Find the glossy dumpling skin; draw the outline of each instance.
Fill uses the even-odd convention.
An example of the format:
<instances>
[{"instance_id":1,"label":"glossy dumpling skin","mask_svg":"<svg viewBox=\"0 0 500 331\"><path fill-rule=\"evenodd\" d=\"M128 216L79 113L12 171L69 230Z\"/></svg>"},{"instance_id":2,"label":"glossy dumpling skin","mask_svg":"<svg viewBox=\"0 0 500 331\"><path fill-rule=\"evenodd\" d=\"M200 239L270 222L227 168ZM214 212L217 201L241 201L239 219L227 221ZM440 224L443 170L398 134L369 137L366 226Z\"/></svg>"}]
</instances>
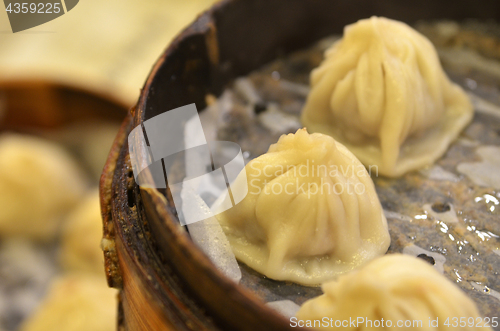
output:
<instances>
[{"instance_id":1,"label":"glossy dumpling skin","mask_svg":"<svg viewBox=\"0 0 500 331\"><path fill-rule=\"evenodd\" d=\"M386 326L391 320L392 328L370 328L370 324L362 323L354 327L346 327L345 330L372 330L376 329L415 330L492 330L484 322L474 302L457 286L437 271L427 262L415 257L399 254L389 254L370 262L363 267L347 275L340 276L337 280L325 283L322 287L324 294L304 303L296 315L296 319L306 322L324 318L336 320L355 319L362 317L367 320L380 322L384 320ZM472 328L468 323L462 328L452 328L453 316L463 320L474 319ZM397 321L408 321L415 321L420 320L423 324L413 327L403 327L397 328ZM429 317L432 321L438 318L438 328L433 324L429 326ZM450 327L444 324L449 317ZM320 330L330 329L326 327Z\"/></svg>"},{"instance_id":2,"label":"glossy dumpling skin","mask_svg":"<svg viewBox=\"0 0 500 331\"><path fill-rule=\"evenodd\" d=\"M310 131L328 134L343 144L366 165L378 165L380 174L391 177L400 176L409 171L431 164L444 154L450 144L473 118L473 107L464 91L448 79L441 66L435 48L428 39L404 23L384 18L373 17L345 27L343 38L326 51L323 63L311 73L311 90L302 113L302 122Z\"/></svg>"},{"instance_id":3,"label":"glossy dumpling skin","mask_svg":"<svg viewBox=\"0 0 500 331\"><path fill-rule=\"evenodd\" d=\"M239 204L217 216L228 238L237 259L271 279L291 281L305 285L314 286L352 269L386 252L390 243L386 221L371 178L363 165L344 147L329 136L321 134L310 134L303 128L294 134L282 135L278 142L270 147L267 153L249 162L232 185L233 190L248 185L248 194Z\"/></svg>"}]
</instances>

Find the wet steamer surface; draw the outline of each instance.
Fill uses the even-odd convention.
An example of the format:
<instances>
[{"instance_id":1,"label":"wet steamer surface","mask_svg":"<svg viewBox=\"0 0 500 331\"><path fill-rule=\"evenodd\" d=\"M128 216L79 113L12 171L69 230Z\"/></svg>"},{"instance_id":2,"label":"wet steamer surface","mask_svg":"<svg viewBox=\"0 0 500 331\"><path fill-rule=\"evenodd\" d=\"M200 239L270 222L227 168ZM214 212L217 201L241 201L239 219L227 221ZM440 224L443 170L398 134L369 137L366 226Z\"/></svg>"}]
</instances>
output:
<instances>
[{"instance_id":1,"label":"wet steamer surface","mask_svg":"<svg viewBox=\"0 0 500 331\"><path fill-rule=\"evenodd\" d=\"M400 252L421 257L433 264L472 298L484 316L492 317L500 315L500 194L500 53L500 28L494 24L473 21L459 25L453 22L421 23L416 27L431 39L437 47L444 69L452 80L463 87L472 96L476 111L473 121L450 147L445 155L432 166L406 175L398 179L381 178L372 170L372 177L387 218L392 241L388 253ZM247 161L265 153L271 144L275 143L281 134L294 132L301 127L299 119L308 91L309 72L322 62L324 50L339 38L334 37L323 40L311 48L278 60L238 80L217 99L207 96L209 108L201 114L204 124L209 123L214 128L212 133L217 140L232 141L239 144ZM240 284L250 289L267 302L290 300L301 306L304 301L322 294L320 287L308 287L269 279L240 263L243 276Z\"/></svg>"}]
</instances>

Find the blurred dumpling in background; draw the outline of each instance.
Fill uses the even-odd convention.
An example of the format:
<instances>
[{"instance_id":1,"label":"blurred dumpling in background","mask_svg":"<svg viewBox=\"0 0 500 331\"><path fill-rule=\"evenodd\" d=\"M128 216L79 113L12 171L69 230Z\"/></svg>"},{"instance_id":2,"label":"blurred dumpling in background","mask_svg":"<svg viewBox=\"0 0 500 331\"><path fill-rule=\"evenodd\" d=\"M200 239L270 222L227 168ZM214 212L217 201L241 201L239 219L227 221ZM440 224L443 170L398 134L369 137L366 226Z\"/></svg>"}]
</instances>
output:
<instances>
[{"instance_id":1,"label":"blurred dumpling in background","mask_svg":"<svg viewBox=\"0 0 500 331\"><path fill-rule=\"evenodd\" d=\"M483 321L474 302L459 288L429 264L421 259L406 255L396 254L390 254L374 260L363 267L346 275L341 276L337 280L326 283L322 286L324 294L320 296L305 302L297 313L296 318L303 321L304 325L324 318L335 321L354 320L361 322L354 326L346 327L345 330L362 330L385 329L380 324L383 319L387 328L423 330L447 330L454 329L445 325L446 319L450 318L449 323L453 324L451 318L457 317L460 321L464 320L468 321L460 330L477 330L477 326L484 330L491 330ZM317 323L309 326L319 329L334 329L336 325L322 327ZM409 321L413 323L410 327L397 326L398 321ZM430 320L434 320L439 319L438 325L430 324ZM417 326L415 321L422 321ZM373 324L378 323L378 328Z\"/></svg>"},{"instance_id":2,"label":"blurred dumpling in background","mask_svg":"<svg viewBox=\"0 0 500 331\"><path fill-rule=\"evenodd\" d=\"M38 138L16 134L0 134L0 189L0 236L21 236L38 240L47 241L53 238L56 233L61 220L67 211L75 205L87 188L87 182L79 166L65 150L56 144Z\"/></svg>"},{"instance_id":3,"label":"blurred dumpling in background","mask_svg":"<svg viewBox=\"0 0 500 331\"><path fill-rule=\"evenodd\" d=\"M473 108L466 94L460 87L449 80L442 68L435 48L428 39L404 23L384 18L373 17L345 27L343 38L326 51L323 63L311 73L311 89L301 119L309 131L329 134L344 145L366 165L378 165L380 174L391 177L400 176L407 172L431 164L444 154L450 144L473 118Z\"/></svg>"},{"instance_id":4,"label":"blurred dumpling in background","mask_svg":"<svg viewBox=\"0 0 500 331\"><path fill-rule=\"evenodd\" d=\"M76 331L90 330L95 331L112 331L116 330L117 313L117 302L116 298L118 291L108 287L104 276L94 276L86 274L69 274L56 279L52 284L47 295L34 314L29 317L23 324L20 329L22 331L40 331L53 330Z\"/></svg>"},{"instance_id":5,"label":"blurred dumpling in background","mask_svg":"<svg viewBox=\"0 0 500 331\"><path fill-rule=\"evenodd\" d=\"M68 126L46 135L51 139L55 141L60 142L76 155L82 165L89 173L93 180L99 180L105 162L109 153L110 148L119 129L119 125L114 123L102 122L91 122L89 123L79 123Z\"/></svg>"},{"instance_id":6,"label":"blurred dumpling in background","mask_svg":"<svg viewBox=\"0 0 500 331\"><path fill-rule=\"evenodd\" d=\"M99 195L97 190L92 190L82 201L67 217L62 227L61 247L60 256L60 264L65 270L91 272L104 275L104 262L103 253L100 247L103 232L100 208Z\"/></svg>"},{"instance_id":7,"label":"blurred dumpling in background","mask_svg":"<svg viewBox=\"0 0 500 331\"><path fill-rule=\"evenodd\" d=\"M276 144L271 145L267 153L249 162L231 186L233 191L248 185L248 194L239 204L216 216L229 240L236 258L267 277L277 280L285 280L307 285L317 285L338 275L349 271L386 252L390 243L386 219L384 215L370 175L353 154L331 137L323 134L309 134L304 128L293 134L283 135Z\"/></svg>"}]
</instances>

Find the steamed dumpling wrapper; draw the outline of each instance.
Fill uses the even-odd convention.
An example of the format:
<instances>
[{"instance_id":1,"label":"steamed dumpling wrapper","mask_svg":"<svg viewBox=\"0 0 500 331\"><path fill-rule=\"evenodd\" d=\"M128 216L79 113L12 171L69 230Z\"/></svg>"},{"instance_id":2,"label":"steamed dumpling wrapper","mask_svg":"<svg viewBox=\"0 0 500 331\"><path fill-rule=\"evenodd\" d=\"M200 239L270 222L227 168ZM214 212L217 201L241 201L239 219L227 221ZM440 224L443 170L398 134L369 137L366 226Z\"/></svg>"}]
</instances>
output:
<instances>
[{"instance_id":1,"label":"steamed dumpling wrapper","mask_svg":"<svg viewBox=\"0 0 500 331\"><path fill-rule=\"evenodd\" d=\"M277 280L287 280L306 285L317 285L385 253L390 243L386 220L369 174L362 164L343 146L324 134L310 134L303 128L294 134L283 135L276 144L272 145L267 153L249 162L231 187L235 190L248 185L248 194L239 204L217 216L230 242L237 259L270 278Z\"/></svg>"},{"instance_id":2,"label":"steamed dumpling wrapper","mask_svg":"<svg viewBox=\"0 0 500 331\"><path fill-rule=\"evenodd\" d=\"M117 306L118 290L109 288L103 275L96 275L81 273L69 273L58 277L53 281L41 303L34 313L25 320L20 327L20 331L45 331L49 330L74 331L113 331L117 330L117 315L118 311Z\"/></svg>"},{"instance_id":3,"label":"steamed dumpling wrapper","mask_svg":"<svg viewBox=\"0 0 500 331\"><path fill-rule=\"evenodd\" d=\"M99 274L104 274L104 259L103 252L100 246L103 233L99 194L97 189L89 192L82 200L67 216L62 226L61 237L61 248L59 258L60 265L66 270Z\"/></svg>"},{"instance_id":4,"label":"steamed dumpling wrapper","mask_svg":"<svg viewBox=\"0 0 500 331\"><path fill-rule=\"evenodd\" d=\"M51 241L55 236L63 217L79 200L87 188L87 183L84 173L75 160L60 146L52 142L35 137L11 133L3 133L0 138L0 237L13 236L23 237L43 241Z\"/></svg>"},{"instance_id":5,"label":"steamed dumpling wrapper","mask_svg":"<svg viewBox=\"0 0 500 331\"><path fill-rule=\"evenodd\" d=\"M465 92L449 80L441 67L437 53L430 41L404 23L384 18L373 17L345 27L343 38L326 51L323 63L311 73L311 90L302 114L302 122L310 131L328 134L343 144L366 165L378 165L380 174L395 177L432 163L444 154L449 145L472 119L473 108Z\"/></svg>"},{"instance_id":6,"label":"steamed dumpling wrapper","mask_svg":"<svg viewBox=\"0 0 500 331\"><path fill-rule=\"evenodd\" d=\"M304 303L296 315L298 320L302 320L305 325L324 318L343 321L350 318L356 320L360 317L378 324L383 319L388 329L443 330L458 329L451 327L454 322L452 318L457 317L459 322L463 320L468 322L459 330L492 330L484 322L480 315L474 302L457 286L436 270L428 263L418 258L406 255L396 254L391 254L374 260L365 266L347 275L341 276L335 281L325 283L322 287L324 294ZM342 329L359 331L375 329L369 324L361 323L357 326L349 325ZM413 328L397 327L397 321L418 321L422 323L418 325L412 324ZM434 321L437 317L439 322L438 327L429 324L429 319ZM449 317L450 327L444 324ZM320 328L316 323L316 329L328 329L329 327ZM469 322L473 320L472 327Z\"/></svg>"}]
</instances>

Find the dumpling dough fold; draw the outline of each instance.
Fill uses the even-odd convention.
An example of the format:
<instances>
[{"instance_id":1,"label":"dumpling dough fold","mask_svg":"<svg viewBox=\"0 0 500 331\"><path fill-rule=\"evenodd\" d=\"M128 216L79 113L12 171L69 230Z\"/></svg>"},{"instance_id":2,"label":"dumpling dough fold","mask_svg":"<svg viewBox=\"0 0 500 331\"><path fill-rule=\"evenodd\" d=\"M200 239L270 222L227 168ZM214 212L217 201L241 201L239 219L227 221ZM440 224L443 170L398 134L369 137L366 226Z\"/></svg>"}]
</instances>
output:
<instances>
[{"instance_id":1,"label":"dumpling dough fold","mask_svg":"<svg viewBox=\"0 0 500 331\"><path fill-rule=\"evenodd\" d=\"M311 73L311 90L302 114L302 123L312 132L320 132L330 135L343 144L365 164L378 166L380 174L391 177L400 176L407 172L430 164L443 155L450 144L473 118L473 107L464 91L448 79L441 66L436 50L429 40L406 24L384 18L373 17L345 27L343 38L326 51L323 63Z\"/></svg>"},{"instance_id":2,"label":"dumpling dough fold","mask_svg":"<svg viewBox=\"0 0 500 331\"><path fill-rule=\"evenodd\" d=\"M371 178L364 166L343 146L327 135L307 133L306 129L299 129L296 134L283 135L276 144L272 145L267 153L249 162L231 186L233 191L248 186L248 194L239 204L217 216L227 236L237 259L270 278L277 280L287 280L306 285L317 285L385 253L390 243L386 221Z\"/></svg>"},{"instance_id":3,"label":"dumpling dough fold","mask_svg":"<svg viewBox=\"0 0 500 331\"><path fill-rule=\"evenodd\" d=\"M363 267L347 275L341 276L335 281L325 283L322 287L324 294L308 301L303 304L296 316L298 320L302 320L304 324L313 326L314 320L326 319L336 321L353 319L361 322L357 325L350 325L344 330L353 330L394 329L405 329L405 327L397 327L398 321L411 323L412 327L406 329L423 330L453 330L454 316L460 321L464 319L468 321L473 320L472 326L468 323L459 330L476 330L476 326L486 331L490 329L481 318L475 303L453 283L422 259L402 254L390 254L374 260ZM438 319L438 325L429 322ZM449 326L444 325L448 318ZM382 320L385 327L381 327ZM318 329L330 329L328 327ZM379 327L374 327L377 323Z\"/></svg>"}]
</instances>

